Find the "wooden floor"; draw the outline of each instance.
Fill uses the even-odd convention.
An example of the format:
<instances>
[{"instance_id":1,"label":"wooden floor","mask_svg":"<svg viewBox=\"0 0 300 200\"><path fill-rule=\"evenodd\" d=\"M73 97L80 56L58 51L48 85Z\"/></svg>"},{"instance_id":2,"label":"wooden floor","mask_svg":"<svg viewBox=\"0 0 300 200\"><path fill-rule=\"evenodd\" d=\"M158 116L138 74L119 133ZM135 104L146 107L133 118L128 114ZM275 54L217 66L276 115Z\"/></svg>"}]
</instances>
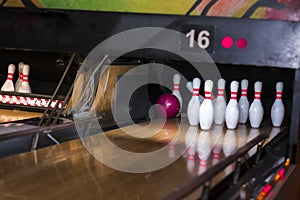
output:
<instances>
[{"instance_id":1,"label":"wooden floor","mask_svg":"<svg viewBox=\"0 0 300 200\"><path fill-rule=\"evenodd\" d=\"M152 152L167 146L167 151L161 155L161 159L170 159L183 151L183 155L173 163L161 169L152 172L142 173L130 173L118 171L103 164L95 158L101 153L108 159L119 159L115 151L101 142L104 134L99 134L89 137L83 142L90 147L88 152L81 140L76 140L7 158L0 159L0 200L23 199L45 200L62 199L88 199L92 200L99 199L161 199L168 194L183 184L202 173L207 169L235 151L260 133L271 133L273 137L283 129L277 128L271 128L270 123L266 123L259 129L252 129L244 125L240 125L237 130L229 131L221 126L214 126L212 130L208 132L201 131L197 128L188 126L186 121L181 122L180 127L177 120L169 120L162 129L153 136L147 139L141 139L127 135L120 129L110 131L105 134L112 143L122 149L133 152L142 153ZM197 156L197 149L203 149L208 142L210 149L207 156ZM214 181L218 182L227 175L233 169L229 167ZM140 133L146 135L155 130L155 126ZM125 158L121 159L133 166L136 164ZM125 130L136 130L136 126L128 126ZM179 133L177 141L167 144ZM194 199L196 194L192 194L189 199ZM207 165L203 166L203 159ZM89 152L95 152L94 156Z\"/></svg>"},{"instance_id":2,"label":"wooden floor","mask_svg":"<svg viewBox=\"0 0 300 200\"><path fill-rule=\"evenodd\" d=\"M39 117L41 117L43 113L34 112L30 112L24 111L16 110L0 109L0 123L4 123L16 121L21 120L32 118Z\"/></svg>"}]
</instances>

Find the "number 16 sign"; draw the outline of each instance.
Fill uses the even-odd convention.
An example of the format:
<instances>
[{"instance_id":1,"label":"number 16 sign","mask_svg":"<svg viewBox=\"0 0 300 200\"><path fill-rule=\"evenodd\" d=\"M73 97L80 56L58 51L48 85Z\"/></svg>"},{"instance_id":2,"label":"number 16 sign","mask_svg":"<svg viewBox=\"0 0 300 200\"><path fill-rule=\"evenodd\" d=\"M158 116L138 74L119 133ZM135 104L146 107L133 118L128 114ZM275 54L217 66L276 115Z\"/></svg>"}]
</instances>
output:
<instances>
[{"instance_id":1,"label":"number 16 sign","mask_svg":"<svg viewBox=\"0 0 300 200\"><path fill-rule=\"evenodd\" d=\"M214 28L213 26L209 26L189 25L184 25L182 26L181 27L181 32L186 35L186 37L181 46L182 50L187 51L194 51L198 48L205 50L210 53L213 51Z\"/></svg>"}]
</instances>

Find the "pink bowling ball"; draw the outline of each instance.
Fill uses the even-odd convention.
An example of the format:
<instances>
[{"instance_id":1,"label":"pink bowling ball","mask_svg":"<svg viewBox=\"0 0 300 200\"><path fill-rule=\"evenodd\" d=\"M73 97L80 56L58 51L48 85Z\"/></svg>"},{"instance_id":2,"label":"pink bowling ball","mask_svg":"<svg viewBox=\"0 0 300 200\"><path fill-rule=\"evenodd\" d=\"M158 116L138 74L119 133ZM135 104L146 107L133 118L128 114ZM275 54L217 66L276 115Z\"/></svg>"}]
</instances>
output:
<instances>
[{"instance_id":1,"label":"pink bowling ball","mask_svg":"<svg viewBox=\"0 0 300 200\"><path fill-rule=\"evenodd\" d=\"M171 94L164 94L160 96L159 96L156 102L156 104L160 105L161 106L156 106L156 111L158 115L162 117L171 118L175 117L178 113L180 109L180 105L179 101L176 96L175 96Z\"/></svg>"}]
</instances>

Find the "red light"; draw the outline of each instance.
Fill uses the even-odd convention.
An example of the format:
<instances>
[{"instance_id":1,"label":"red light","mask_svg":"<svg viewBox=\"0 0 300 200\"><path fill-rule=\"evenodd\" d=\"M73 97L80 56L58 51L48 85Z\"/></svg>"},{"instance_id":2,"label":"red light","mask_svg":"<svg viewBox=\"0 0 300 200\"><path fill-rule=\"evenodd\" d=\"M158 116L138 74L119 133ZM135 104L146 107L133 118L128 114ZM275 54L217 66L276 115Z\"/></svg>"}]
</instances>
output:
<instances>
[{"instance_id":1,"label":"red light","mask_svg":"<svg viewBox=\"0 0 300 200\"><path fill-rule=\"evenodd\" d=\"M223 38L222 41L222 46L225 48L231 48L232 47L234 42L232 38L229 36L227 36Z\"/></svg>"},{"instance_id":2,"label":"red light","mask_svg":"<svg viewBox=\"0 0 300 200\"><path fill-rule=\"evenodd\" d=\"M281 177L284 175L285 171L285 169L283 168L281 169L280 170L278 173Z\"/></svg>"},{"instance_id":3,"label":"red light","mask_svg":"<svg viewBox=\"0 0 300 200\"><path fill-rule=\"evenodd\" d=\"M263 188L262 192L264 192L267 196L272 189L272 186L271 185L267 185Z\"/></svg>"},{"instance_id":4,"label":"red light","mask_svg":"<svg viewBox=\"0 0 300 200\"><path fill-rule=\"evenodd\" d=\"M238 49L239 48L246 48L247 44L247 40L244 38L239 38L237 42Z\"/></svg>"}]
</instances>

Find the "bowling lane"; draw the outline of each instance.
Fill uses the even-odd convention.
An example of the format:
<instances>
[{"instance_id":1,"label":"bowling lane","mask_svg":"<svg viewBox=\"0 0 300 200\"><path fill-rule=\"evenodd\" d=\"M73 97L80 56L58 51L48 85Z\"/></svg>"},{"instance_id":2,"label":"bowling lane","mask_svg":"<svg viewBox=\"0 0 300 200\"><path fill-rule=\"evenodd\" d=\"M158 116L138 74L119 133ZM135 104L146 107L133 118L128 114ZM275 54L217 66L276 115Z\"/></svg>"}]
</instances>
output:
<instances>
[{"instance_id":1,"label":"bowling lane","mask_svg":"<svg viewBox=\"0 0 300 200\"><path fill-rule=\"evenodd\" d=\"M0 123L4 123L16 121L21 120L28 119L32 118L41 117L43 113L33 112L22 111L18 110L0 109Z\"/></svg>"},{"instance_id":2,"label":"bowling lane","mask_svg":"<svg viewBox=\"0 0 300 200\"><path fill-rule=\"evenodd\" d=\"M76 140L7 158L0 159L0 199L81 199L160 199L193 178L203 173L209 168L236 151L240 147L259 134L273 131L273 135L277 135L268 122L264 122L260 129L252 129L247 125L239 125L238 130L227 130L222 126L214 126L211 131L201 131L196 127L188 126L186 120L168 120L160 130L159 123L145 124L142 132L135 126L130 126L87 137L84 141L84 146L81 140ZM180 157L171 164L155 171L144 173L132 173L120 172L101 163L94 157L101 154L108 160L121 159L117 157L116 149L102 142L105 136L116 146L127 151L141 153L148 153L166 147L166 151L162 153L160 159L165 160ZM139 138L128 135L127 131L137 131L143 136L148 136L154 129L158 133L148 138ZM214 178L214 184L220 181L233 169L233 165ZM121 158L122 163L134 166L139 163L133 159ZM286 127L276 129L277 134ZM197 198L193 195L189 199ZM88 152L85 146L90 147ZM176 141L171 141L174 137Z\"/></svg>"}]
</instances>

